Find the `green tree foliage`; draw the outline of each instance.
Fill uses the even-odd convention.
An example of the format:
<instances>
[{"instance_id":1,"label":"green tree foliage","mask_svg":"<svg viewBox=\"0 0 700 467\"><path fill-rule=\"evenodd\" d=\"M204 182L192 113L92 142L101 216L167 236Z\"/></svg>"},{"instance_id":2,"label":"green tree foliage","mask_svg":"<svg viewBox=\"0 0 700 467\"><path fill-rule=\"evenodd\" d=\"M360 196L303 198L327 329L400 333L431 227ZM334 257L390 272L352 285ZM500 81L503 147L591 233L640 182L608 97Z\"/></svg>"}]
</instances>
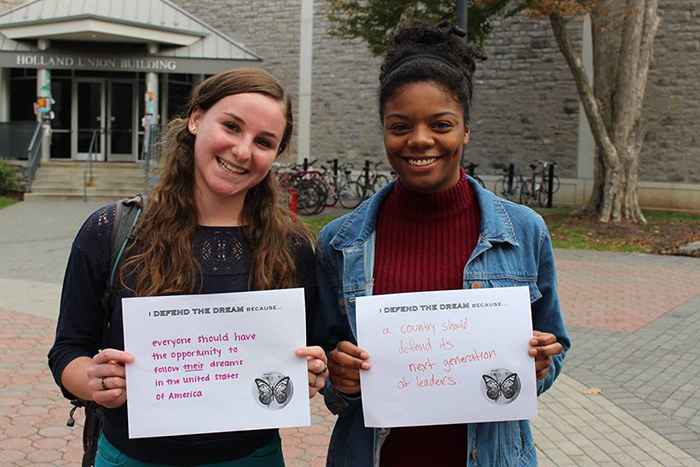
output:
<instances>
[{"instance_id":1,"label":"green tree foliage","mask_svg":"<svg viewBox=\"0 0 700 467\"><path fill-rule=\"evenodd\" d=\"M330 34L349 39L360 38L367 44L371 53L376 56L381 54L398 24L404 21L417 18L422 18L435 23L445 19L457 24L457 0L427 0L423 1L389 0L366 0L362 1L342 0L330 0L329 18L336 28ZM492 28L489 19L498 14L510 15L515 11L505 9L511 0L494 0L480 3L470 1L468 7L468 22L467 29L469 41L482 45Z\"/></svg>"}]
</instances>

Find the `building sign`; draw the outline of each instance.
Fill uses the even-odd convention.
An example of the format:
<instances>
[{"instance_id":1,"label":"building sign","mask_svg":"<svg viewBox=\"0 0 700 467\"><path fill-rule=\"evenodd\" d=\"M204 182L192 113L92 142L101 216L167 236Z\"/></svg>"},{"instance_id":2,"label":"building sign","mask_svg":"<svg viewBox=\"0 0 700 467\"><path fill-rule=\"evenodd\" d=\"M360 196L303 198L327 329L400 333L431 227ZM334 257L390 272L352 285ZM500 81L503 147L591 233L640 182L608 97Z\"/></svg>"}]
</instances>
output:
<instances>
[{"instance_id":1,"label":"building sign","mask_svg":"<svg viewBox=\"0 0 700 467\"><path fill-rule=\"evenodd\" d=\"M176 58L152 56L86 56L54 54L27 52L0 52L0 67L11 68L24 68L88 70L123 71L198 73L208 73L212 74L240 66L250 66L260 61L253 59L226 60L194 58Z\"/></svg>"},{"instance_id":2,"label":"building sign","mask_svg":"<svg viewBox=\"0 0 700 467\"><path fill-rule=\"evenodd\" d=\"M85 69L94 69L122 71L126 70L133 71L177 71L177 64L175 60L156 58L115 58L75 56L25 54L17 53L14 66L26 68L54 68Z\"/></svg>"}]
</instances>

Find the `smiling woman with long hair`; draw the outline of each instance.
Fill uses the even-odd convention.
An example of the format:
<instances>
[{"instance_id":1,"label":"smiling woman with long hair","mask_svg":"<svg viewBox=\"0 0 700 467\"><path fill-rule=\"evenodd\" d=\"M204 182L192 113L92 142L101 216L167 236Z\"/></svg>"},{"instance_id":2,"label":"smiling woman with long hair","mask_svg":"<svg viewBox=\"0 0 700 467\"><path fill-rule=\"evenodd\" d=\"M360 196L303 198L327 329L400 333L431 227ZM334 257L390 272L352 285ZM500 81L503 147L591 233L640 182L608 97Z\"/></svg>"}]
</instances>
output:
<instances>
[{"instance_id":1,"label":"smiling woman with long hair","mask_svg":"<svg viewBox=\"0 0 700 467\"><path fill-rule=\"evenodd\" d=\"M239 466L283 466L279 435L276 429L129 440L127 426L125 365L133 361L133 356L124 351L121 298L182 294L207 294L304 286L307 306L315 302L315 281L312 234L280 204L276 179L270 172L273 161L288 147L292 132L292 103L278 80L264 70L238 69L212 76L193 89L184 115L169 124L160 179L136 226L136 233L120 266L112 302L108 305L109 326L104 343L102 334L105 315L101 301L106 287L110 258L110 236L115 220L116 204L100 209L85 222L73 244L65 278L55 344L49 353L49 365L65 396L91 400L104 407L103 428L99 441L95 466L196 465ZM302 347L295 354L308 360L310 398L325 381L326 356L320 347Z\"/></svg>"}]
</instances>

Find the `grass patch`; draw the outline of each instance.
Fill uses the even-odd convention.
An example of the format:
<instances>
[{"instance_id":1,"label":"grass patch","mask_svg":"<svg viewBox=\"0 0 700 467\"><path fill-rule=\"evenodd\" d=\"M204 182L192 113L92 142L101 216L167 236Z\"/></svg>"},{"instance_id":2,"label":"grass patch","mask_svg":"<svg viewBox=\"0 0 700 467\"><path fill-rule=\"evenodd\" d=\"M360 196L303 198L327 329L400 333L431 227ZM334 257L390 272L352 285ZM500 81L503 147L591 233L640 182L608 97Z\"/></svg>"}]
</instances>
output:
<instances>
[{"instance_id":1,"label":"grass patch","mask_svg":"<svg viewBox=\"0 0 700 467\"><path fill-rule=\"evenodd\" d=\"M302 219L303 221L312 231L317 237L323 227L329 223L336 218L340 217L340 215L336 215L334 216L330 216L319 218Z\"/></svg>"},{"instance_id":2,"label":"grass patch","mask_svg":"<svg viewBox=\"0 0 700 467\"><path fill-rule=\"evenodd\" d=\"M551 235L553 248L562 249L572 249L602 251L634 252L643 253L647 252L647 248L632 244L627 244L609 241L600 238L597 234L595 230L590 228L567 225L559 221L555 221L547 223Z\"/></svg>"},{"instance_id":3,"label":"grass patch","mask_svg":"<svg viewBox=\"0 0 700 467\"><path fill-rule=\"evenodd\" d=\"M570 214L574 208L555 208L551 209L541 208L535 208L534 210L543 217L545 218L549 216L557 215Z\"/></svg>"},{"instance_id":4,"label":"grass patch","mask_svg":"<svg viewBox=\"0 0 700 467\"><path fill-rule=\"evenodd\" d=\"M679 212L661 211L644 211L643 213L648 221L669 222L700 222L700 215Z\"/></svg>"},{"instance_id":5,"label":"grass patch","mask_svg":"<svg viewBox=\"0 0 700 467\"><path fill-rule=\"evenodd\" d=\"M5 197L0 197L0 209L1 209L16 203L17 201L11 198Z\"/></svg>"}]
</instances>

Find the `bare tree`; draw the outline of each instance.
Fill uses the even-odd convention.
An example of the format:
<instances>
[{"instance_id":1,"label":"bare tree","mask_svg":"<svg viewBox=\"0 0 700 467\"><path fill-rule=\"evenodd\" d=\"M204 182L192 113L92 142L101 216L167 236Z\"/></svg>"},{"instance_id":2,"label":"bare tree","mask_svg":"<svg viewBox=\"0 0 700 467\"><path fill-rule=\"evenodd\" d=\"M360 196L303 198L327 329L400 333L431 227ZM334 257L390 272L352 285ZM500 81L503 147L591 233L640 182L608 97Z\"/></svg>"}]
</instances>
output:
<instances>
[{"instance_id":1,"label":"bare tree","mask_svg":"<svg viewBox=\"0 0 700 467\"><path fill-rule=\"evenodd\" d=\"M625 0L625 4L612 0L578 1L578 10L562 6L562 0L542 0L530 7L534 13L548 16L556 40L574 78L578 93L598 149L593 193L584 211L597 214L599 221L629 221L646 223L638 201L638 178L639 158L645 134L642 119L642 108L654 41L660 22L657 12L659 0ZM592 25L594 82L592 86L580 58L567 33L566 18L583 11L590 14Z\"/></svg>"}]
</instances>

